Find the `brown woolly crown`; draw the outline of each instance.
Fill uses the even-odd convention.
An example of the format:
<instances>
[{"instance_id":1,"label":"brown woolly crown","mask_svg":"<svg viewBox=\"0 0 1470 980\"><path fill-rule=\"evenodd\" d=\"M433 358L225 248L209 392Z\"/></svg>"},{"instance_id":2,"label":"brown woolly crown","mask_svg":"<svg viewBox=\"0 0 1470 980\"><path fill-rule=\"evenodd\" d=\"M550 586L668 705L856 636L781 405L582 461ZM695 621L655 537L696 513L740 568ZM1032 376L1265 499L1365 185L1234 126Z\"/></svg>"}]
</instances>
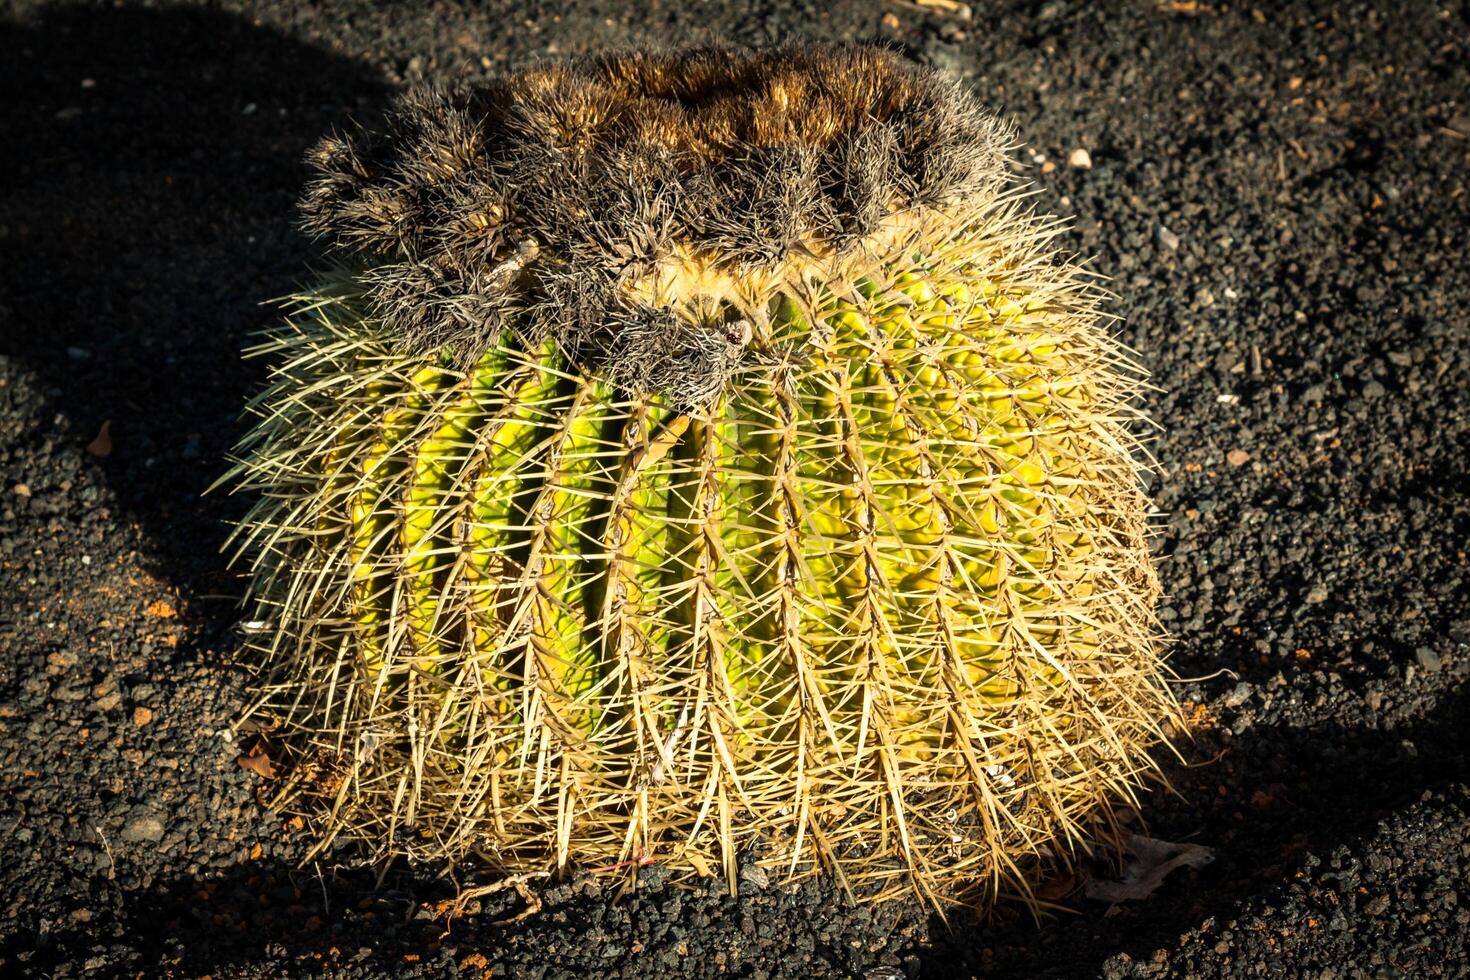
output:
<instances>
[{"instance_id":1,"label":"brown woolly crown","mask_svg":"<svg viewBox=\"0 0 1470 980\"><path fill-rule=\"evenodd\" d=\"M317 172L303 200L304 227L359 257L375 313L402 348L427 353L449 348L463 361L478 357L510 325L533 340L552 334L582 366L599 369L620 385L692 405L719 391L773 294L821 259L854 254L919 216L995 195L1006 179L1010 129L980 107L957 81L880 49L853 46L790 45L758 50L718 46L671 52L633 51L535 67L501 76L481 87L427 88L408 93L391 109L386 133L326 138L309 155Z\"/></svg>"}]
</instances>

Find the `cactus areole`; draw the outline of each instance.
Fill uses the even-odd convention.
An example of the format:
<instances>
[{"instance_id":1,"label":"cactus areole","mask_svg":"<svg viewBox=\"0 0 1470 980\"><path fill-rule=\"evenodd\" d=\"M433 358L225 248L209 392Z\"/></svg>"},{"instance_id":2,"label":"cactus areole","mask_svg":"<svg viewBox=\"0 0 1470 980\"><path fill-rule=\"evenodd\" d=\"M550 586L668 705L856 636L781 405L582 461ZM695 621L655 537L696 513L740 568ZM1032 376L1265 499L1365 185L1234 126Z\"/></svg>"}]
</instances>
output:
<instances>
[{"instance_id":1,"label":"cactus areole","mask_svg":"<svg viewBox=\"0 0 1470 980\"><path fill-rule=\"evenodd\" d=\"M746 854L781 874L828 870L861 899L915 892L941 907L1020 892L1041 864L1069 861L1110 836L1154 768L1146 753L1176 714L1161 668L1133 399L1142 374L1106 330L1096 285L1050 246L1058 222L1032 214L1006 165L1012 134L956 81L885 51L851 46L622 53L529 68L476 87L415 92L396 104L384 133L328 138L313 152L304 226L326 242L333 262L254 351L272 358L272 379L250 407L259 422L238 449L233 481L258 499L234 540L253 568L251 638L292 767L281 801L309 817L322 842L357 836L378 853L523 871L631 867L651 860L734 883Z\"/></svg>"}]
</instances>

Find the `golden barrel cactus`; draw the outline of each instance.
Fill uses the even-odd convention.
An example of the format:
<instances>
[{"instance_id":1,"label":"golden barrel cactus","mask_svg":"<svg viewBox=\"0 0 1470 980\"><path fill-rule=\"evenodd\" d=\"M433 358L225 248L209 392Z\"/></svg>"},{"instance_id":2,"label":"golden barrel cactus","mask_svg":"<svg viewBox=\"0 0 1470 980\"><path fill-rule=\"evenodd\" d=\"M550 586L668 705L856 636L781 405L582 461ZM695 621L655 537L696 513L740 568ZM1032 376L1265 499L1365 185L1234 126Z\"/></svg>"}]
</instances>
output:
<instances>
[{"instance_id":1,"label":"golden barrel cactus","mask_svg":"<svg viewBox=\"0 0 1470 980\"><path fill-rule=\"evenodd\" d=\"M255 351L275 360L232 475L258 498L235 542L253 564L254 643L295 765L287 795L327 840L346 831L378 851L518 870L625 867L652 860L731 881L742 849L791 874L826 868L864 897L916 891L941 907L1022 887L1041 854L1063 860L1113 832L1115 813L1153 768L1146 751L1176 711L1162 678L1133 401L1141 372L1104 330L1095 284L1049 246L1058 223L1031 214L1006 165L1011 132L954 81L882 50L833 46L620 53L517 71L480 86L416 92L398 103L384 133L326 139L315 151L304 225L329 243L334 262Z\"/></svg>"}]
</instances>

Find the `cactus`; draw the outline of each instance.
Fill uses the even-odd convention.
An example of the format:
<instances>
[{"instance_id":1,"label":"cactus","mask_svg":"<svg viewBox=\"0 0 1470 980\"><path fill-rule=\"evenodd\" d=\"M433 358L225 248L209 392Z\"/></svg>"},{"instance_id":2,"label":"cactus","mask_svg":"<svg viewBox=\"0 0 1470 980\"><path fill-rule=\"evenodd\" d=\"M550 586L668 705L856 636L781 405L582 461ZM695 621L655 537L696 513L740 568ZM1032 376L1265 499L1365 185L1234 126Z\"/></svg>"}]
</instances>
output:
<instances>
[{"instance_id":1,"label":"cactus","mask_svg":"<svg viewBox=\"0 0 1470 980\"><path fill-rule=\"evenodd\" d=\"M881 51L846 46L618 54L520 71L478 88L413 93L396 108L389 136L332 137L316 150L305 225L331 242L335 260L253 352L274 361L231 478L259 499L236 534L253 567L254 643L297 767L287 795L328 841L343 831L390 853L519 870L624 865L652 859L733 882L743 848L792 874L826 868L865 898L916 892L939 907L1024 890L1041 854L1063 861L1105 839L1154 768L1146 751L1177 713L1163 681L1133 402L1143 374L1105 330L1096 283L1051 247L1059 223L1032 214L1006 168L1010 132L953 81Z\"/></svg>"}]
</instances>

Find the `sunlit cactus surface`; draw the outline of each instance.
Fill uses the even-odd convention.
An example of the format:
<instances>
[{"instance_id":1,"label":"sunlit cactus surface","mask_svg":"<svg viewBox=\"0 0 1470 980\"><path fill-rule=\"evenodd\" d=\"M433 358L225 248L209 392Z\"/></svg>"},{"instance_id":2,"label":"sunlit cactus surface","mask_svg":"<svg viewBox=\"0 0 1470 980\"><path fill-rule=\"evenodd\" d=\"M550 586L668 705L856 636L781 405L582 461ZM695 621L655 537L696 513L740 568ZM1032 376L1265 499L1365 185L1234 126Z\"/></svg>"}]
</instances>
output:
<instances>
[{"instance_id":1,"label":"sunlit cactus surface","mask_svg":"<svg viewBox=\"0 0 1470 980\"><path fill-rule=\"evenodd\" d=\"M1134 399L1142 376L1097 311L1097 287L1049 246L1057 224L1032 215L1005 169L1009 132L952 80L861 47L628 53L526 70L481 88L413 95L398 107L388 134L327 140L317 152L306 225L332 243L335 265L293 299L287 316L255 350L273 365L233 475L258 501L236 536L249 561L265 704L294 763L284 798L311 818L324 843L344 833L389 853L523 870L631 867L652 860L734 882L742 854L792 875L826 869L866 899L914 891L940 906L1025 890L1040 862L1064 862L1110 836L1152 768L1147 752L1176 713L1160 665Z\"/></svg>"}]
</instances>

